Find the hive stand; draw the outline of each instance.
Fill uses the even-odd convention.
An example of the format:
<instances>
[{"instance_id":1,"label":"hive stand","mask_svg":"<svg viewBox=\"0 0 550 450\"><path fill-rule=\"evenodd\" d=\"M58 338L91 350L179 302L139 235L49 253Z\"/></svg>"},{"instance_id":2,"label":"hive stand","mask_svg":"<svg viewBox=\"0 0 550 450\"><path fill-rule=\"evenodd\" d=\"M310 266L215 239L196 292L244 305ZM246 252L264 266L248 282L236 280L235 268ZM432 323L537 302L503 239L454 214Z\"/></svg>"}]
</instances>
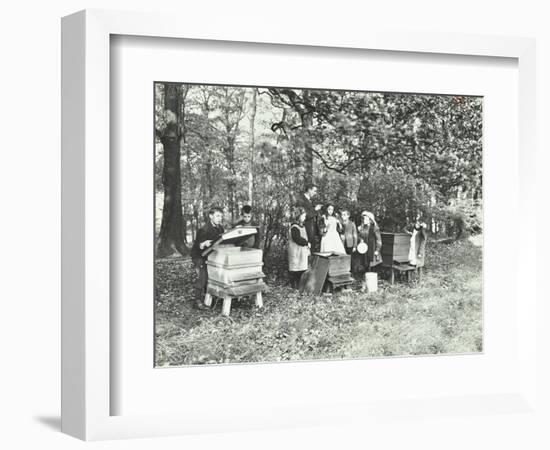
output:
<instances>
[{"instance_id":1,"label":"hive stand","mask_svg":"<svg viewBox=\"0 0 550 450\"><path fill-rule=\"evenodd\" d=\"M407 233L392 233L384 232L381 233L382 243L382 255L383 267L390 272L390 283L394 285L396 273L405 274L408 283L411 278L411 273L417 273L419 279L422 272L422 268L418 268L410 264L409 265L410 235Z\"/></svg>"},{"instance_id":2,"label":"hive stand","mask_svg":"<svg viewBox=\"0 0 550 450\"><path fill-rule=\"evenodd\" d=\"M206 292L204 302L206 306L212 306L212 296L223 298L222 315L225 316L230 316L232 299L248 296L249 297L254 297L255 305L259 308L263 308L263 299L262 292L265 288L265 284L260 280L259 282L252 284L236 287L232 289L222 288L209 281Z\"/></svg>"},{"instance_id":3,"label":"hive stand","mask_svg":"<svg viewBox=\"0 0 550 450\"><path fill-rule=\"evenodd\" d=\"M415 273L417 275L417 279L420 280L423 273L423 268L414 266L409 264L394 264L390 266L383 266L388 269L389 269L390 273L390 284L394 285L395 279L395 273L405 274L408 283L411 279L411 273Z\"/></svg>"}]
</instances>

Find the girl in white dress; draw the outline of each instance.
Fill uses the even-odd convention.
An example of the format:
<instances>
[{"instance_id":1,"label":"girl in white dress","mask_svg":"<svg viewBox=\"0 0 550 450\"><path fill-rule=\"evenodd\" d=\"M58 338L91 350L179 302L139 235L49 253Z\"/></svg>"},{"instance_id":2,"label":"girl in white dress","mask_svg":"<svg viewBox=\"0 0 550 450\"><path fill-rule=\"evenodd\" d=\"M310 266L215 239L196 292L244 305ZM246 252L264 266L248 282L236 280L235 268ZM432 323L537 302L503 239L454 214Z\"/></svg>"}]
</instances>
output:
<instances>
[{"instance_id":1,"label":"girl in white dress","mask_svg":"<svg viewBox=\"0 0 550 450\"><path fill-rule=\"evenodd\" d=\"M324 222L324 234L322 238L320 252L329 252L345 254L345 249L340 236L341 232L341 224L338 219L334 215L334 205L330 204L326 206L326 215L323 216Z\"/></svg>"}]
</instances>

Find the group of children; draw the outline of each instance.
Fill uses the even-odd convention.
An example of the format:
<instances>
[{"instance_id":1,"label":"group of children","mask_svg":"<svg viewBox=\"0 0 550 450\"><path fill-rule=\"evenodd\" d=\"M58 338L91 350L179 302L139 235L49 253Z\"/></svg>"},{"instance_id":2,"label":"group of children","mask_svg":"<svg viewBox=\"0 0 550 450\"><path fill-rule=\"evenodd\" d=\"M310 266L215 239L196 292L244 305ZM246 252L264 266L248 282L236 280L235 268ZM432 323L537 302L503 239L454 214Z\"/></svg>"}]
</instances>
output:
<instances>
[{"instance_id":1,"label":"group of children","mask_svg":"<svg viewBox=\"0 0 550 450\"><path fill-rule=\"evenodd\" d=\"M328 204L323 209L321 205L313 206L310 199L315 195L316 188L314 187L305 193L302 202L304 206L298 204L294 210L288 238L288 263L291 285L297 288L301 275L309 268L310 256L315 251L351 254L351 273L357 276L361 276L382 262L381 254L382 242L380 230L373 213L363 210L359 227L351 220L349 209L340 210L340 217L336 217L334 204ZM197 275L195 301L195 308L204 309L203 300L208 278L205 258L202 254L203 250L210 246L224 233L223 223L223 210L217 206L209 210L209 218L203 227L198 230L191 254ZM420 267L424 264L424 251L427 234L426 225L418 220L406 230L411 235L410 262ZM252 226L252 208L246 204L241 210L241 219L233 226ZM258 232L239 246L260 248L260 237ZM320 236L320 246L318 241Z\"/></svg>"},{"instance_id":2,"label":"group of children","mask_svg":"<svg viewBox=\"0 0 550 450\"><path fill-rule=\"evenodd\" d=\"M353 274L362 274L370 270L375 266L381 263L381 253L382 242L380 230L373 214L366 210L361 213L361 223L358 227L350 218L350 210L343 209L340 213L340 219L335 214L335 208L333 204L327 204L323 213L318 214L318 220L320 235L320 252L345 253L351 255L351 270ZM288 256L290 281L293 287L297 287L300 278L304 271L308 269L310 254L316 250L316 238L306 231L307 210L298 205L295 209L288 239Z\"/></svg>"}]
</instances>

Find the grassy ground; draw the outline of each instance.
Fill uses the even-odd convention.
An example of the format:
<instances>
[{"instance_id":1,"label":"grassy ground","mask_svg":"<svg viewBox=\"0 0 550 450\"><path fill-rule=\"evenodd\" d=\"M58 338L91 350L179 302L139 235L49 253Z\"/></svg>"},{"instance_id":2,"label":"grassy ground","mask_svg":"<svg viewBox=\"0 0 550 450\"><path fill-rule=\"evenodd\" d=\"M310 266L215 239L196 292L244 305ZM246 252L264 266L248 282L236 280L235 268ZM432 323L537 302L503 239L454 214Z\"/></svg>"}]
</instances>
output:
<instances>
[{"instance_id":1,"label":"grassy ground","mask_svg":"<svg viewBox=\"0 0 550 450\"><path fill-rule=\"evenodd\" d=\"M422 280L409 283L399 282L392 286L384 280L380 280L378 293L368 294L361 292L358 284L349 292L342 292L329 296L302 295L287 286L282 278L267 279L270 289L264 296L264 309L254 308L253 301L234 301L230 318L221 317L221 301L212 310L196 311L191 308L194 275L190 261L179 259L166 259L157 261L158 294L156 317L156 336L157 366L218 363L259 362L317 359L377 357L384 356L480 352L482 348L482 300L481 235L476 238L448 244L430 243L427 253L426 269Z\"/></svg>"}]
</instances>

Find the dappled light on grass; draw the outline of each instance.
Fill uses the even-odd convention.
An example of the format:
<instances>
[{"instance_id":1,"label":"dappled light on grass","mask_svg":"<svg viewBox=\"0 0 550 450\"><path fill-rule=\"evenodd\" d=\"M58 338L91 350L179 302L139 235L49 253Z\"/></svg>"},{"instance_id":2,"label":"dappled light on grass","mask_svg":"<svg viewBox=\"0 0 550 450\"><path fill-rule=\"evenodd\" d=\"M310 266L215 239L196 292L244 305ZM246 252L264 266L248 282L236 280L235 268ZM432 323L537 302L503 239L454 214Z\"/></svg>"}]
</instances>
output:
<instances>
[{"instance_id":1,"label":"dappled light on grass","mask_svg":"<svg viewBox=\"0 0 550 450\"><path fill-rule=\"evenodd\" d=\"M193 291L194 272L190 261L178 258L157 261L156 349L158 366L172 366L196 364L285 361L480 352L482 348L482 291L481 248L477 241L462 240L448 244L431 244L427 250L427 269L421 281L401 282L391 285L382 279L378 292L371 294L362 293L358 284L350 292L338 292L331 296L302 295L287 286L282 273L268 281L270 288L264 297L264 309L256 309L252 300L234 301L230 318L220 316L221 300L212 310L198 311L191 308Z\"/></svg>"}]
</instances>

